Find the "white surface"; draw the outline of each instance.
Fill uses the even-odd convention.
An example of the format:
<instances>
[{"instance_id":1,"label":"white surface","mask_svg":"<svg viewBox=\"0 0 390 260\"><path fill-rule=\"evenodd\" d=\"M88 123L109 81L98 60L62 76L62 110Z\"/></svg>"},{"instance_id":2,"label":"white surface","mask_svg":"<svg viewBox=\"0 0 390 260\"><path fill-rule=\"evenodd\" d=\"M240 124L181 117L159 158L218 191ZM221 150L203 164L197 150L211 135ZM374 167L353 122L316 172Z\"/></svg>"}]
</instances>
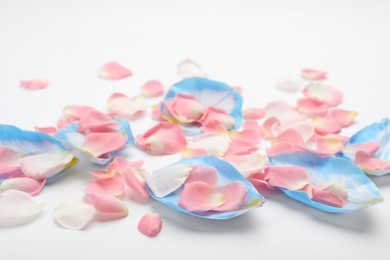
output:
<instances>
[{"instance_id":1,"label":"white surface","mask_svg":"<svg viewBox=\"0 0 390 260\"><path fill-rule=\"evenodd\" d=\"M296 76L303 66L327 70L330 78L329 83L345 93L343 108L359 111L358 122L344 133L350 134L364 125L389 116L390 22L390 1L384 1L217 1L83 1L30 1L0 0L0 123L13 124L25 129L32 129L35 125L44 126L53 125L59 117L63 106L70 104L87 104L104 110L106 99L114 91L137 96L141 84L154 77L169 85L179 80L176 75L176 64L188 56L200 63L212 78L244 87L245 106L262 106L277 97L293 101L298 95L283 94L273 88L273 80L280 75ZM263 207L241 217L227 221L202 220L175 212L156 203L143 204L127 201L130 211L129 218L107 223L94 223L82 231L63 230L53 220L52 209L60 202L81 200L83 190L92 178L88 175L89 163L81 163L67 176L47 187L39 197L49 203L45 211L32 223L16 228L0 230L0 257L5 260L22 259L215 259L390 259L390 221L390 175L374 179L383 193L385 201L373 207L351 214L327 214L303 205L282 195L267 196L268 201ZM137 233L136 226L142 214L154 210L163 215L164 225L161 234L152 240ZM133 70L135 76L119 81L104 81L96 77L97 69L109 60L119 61ZM151 158L133 148L126 153L133 159L145 158L147 169L154 170L176 160L174 156ZM49 88L42 91L29 92L18 87L18 80L43 77L51 82ZM146 130L145 120L133 123L133 133L138 134Z\"/></svg>"}]
</instances>

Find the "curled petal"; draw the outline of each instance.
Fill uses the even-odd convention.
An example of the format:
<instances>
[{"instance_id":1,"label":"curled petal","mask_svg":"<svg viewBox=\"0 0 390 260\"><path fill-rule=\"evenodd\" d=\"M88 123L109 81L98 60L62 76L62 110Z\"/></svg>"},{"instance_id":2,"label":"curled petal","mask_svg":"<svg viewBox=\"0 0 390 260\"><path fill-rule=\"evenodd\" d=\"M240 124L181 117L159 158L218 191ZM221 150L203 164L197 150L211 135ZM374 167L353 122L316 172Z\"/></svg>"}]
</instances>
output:
<instances>
[{"instance_id":1,"label":"curled petal","mask_svg":"<svg viewBox=\"0 0 390 260\"><path fill-rule=\"evenodd\" d=\"M89 193L87 194L86 195L86 200L94 206L94 207L98 212L100 216L98 216L100 219L105 220L117 219L127 217L128 213L128 209L126 205L119 199L116 197L108 195L95 193Z\"/></svg>"},{"instance_id":2,"label":"curled petal","mask_svg":"<svg viewBox=\"0 0 390 260\"><path fill-rule=\"evenodd\" d=\"M247 177L254 173L262 171L262 170L268 166L268 162L266 158L266 156L264 156L259 153L256 152L254 153L242 155L229 155L224 157L224 161L225 160L230 163L239 170L241 174L245 177Z\"/></svg>"},{"instance_id":3,"label":"curled petal","mask_svg":"<svg viewBox=\"0 0 390 260\"><path fill-rule=\"evenodd\" d=\"M25 192L31 195L35 195L37 194L41 191L45 184L45 180L44 178L41 182L35 179L24 177L20 177L18 178L14 178L8 179L4 181L0 184L0 190L4 192L4 191L11 190L17 190Z\"/></svg>"},{"instance_id":4,"label":"curled petal","mask_svg":"<svg viewBox=\"0 0 390 260\"><path fill-rule=\"evenodd\" d=\"M308 177L304 168L298 167L271 167L266 169L265 174L265 180L268 180L269 185L276 187L284 188L290 190L297 190L301 189L308 184Z\"/></svg>"},{"instance_id":5,"label":"curled petal","mask_svg":"<svg viewBox=\"0 0 390 260\"><path fill-rule=\"evenodd\" d=\"M224 196L225 200L224 204L213 209L213 211L227 212L239 210L242 205L243 205L248 192L245 186L242 182L238 181L234 181L234 182L228 184L217 188L216 191L219 192Z\"/></svg>"},{"instance_id":6,"label":"curled petal","mask_svg":"<svg viewBox=\"0 0 390 260\"><path fill-rule=\"evenodd\" d=\"M333 119L343 127L347 127L351 125L358 114L358 112L355 112L336 108L338 109L333 109L329 111L329 117Z\"/></svg>"},{"instance_id":7,"label":"curled petal","mask_svg":"<svg viewBox=\"0 0 390 260\"><path fill-rule=\"evenodd\" d=\"M20 83L20 87L21 87L28 90L37 90L44 89L48 87L49 83L47 80L42 80L39 79L35 80L21 80Z\"/></svg>"},{"instance_id":8,"label":"curled petal","mask_svg":"<svg viewBox=\"0 0 390 260\"><path fill-rule=\"evenodd\" d=\"M149 194L146 189L144 180L142 177L144 170L143 169L135 168L127 168L124 173L124 175L125 181L128 187L129 187L134 191L143 199L147 199L149 198Z\"/></svg>"},{"instance_id":9,"label":"curled petal","mask_svg":"<svg viewBox=\"0 0 390 260\"><path fill-rule=\"evenodd\" d=\"M250 154L256 152L258 149L259 148L255 145L257 144L252 144L247 142L243 142L235 140L232 140L226 153L225 152L225 156L232 155L239 155Z\"/></svg>"},{"instance_id":10,"label":"curled petal","mask_svg":"<svg viewBox=\"0 0 390 260\"><path fill-rule=\"evenodd\" d=\"M262 132L265 137L269 139L272 139L278 135L279 135L282 130L280 121L275 117L271 117L267 119L263 124Z\"/></svg>"},{"instance_id":11,"label":"curled petal","mask_svg":"<svg viewBox=\"0 0 390 260\"><path fill-rule=\"evenodd\" d=\"M62 203L54 208L54 217L58 224L65 228L70 229L78 230L83 229L86 225L92 221L96 213L94 206L84 203Z\"/></svg>"},{"instance_id":12,"label":"curled petal","mask_svg":"<svg viewBox=\"0 0 390 260\"><path fill-rule=\"evenodd\" d=\"M312 81L315 80L325 80L327 77L327 72L313 69L302 69L301 71L301 75L304 79Z\"/></svg>"},{"instance_id":13,"label":"curled petal","mask_svg":"<svg viewBox=\"0 0 390 260\"><path fill-rule=\"evenodd\" d=\"M200 77L206 77L207 75L203 70L199 64L188 58L179 63L177 66L177 72L179 76L179 77L183 78Z\"/></svg>"},{"instance_id":14,"label":"curled petal","mask_svg":"<svg viewBox=\"0 0 390 260\"><path fill-rule=\"evenodd\" d=\"M303 82L300 80L293 78L288 78L284 77L286 78L280 78L276 80L275 80L274 84L277 89L287 92L294 93L292 92L297 92L303 89L304 87L304 82Z\"/></svg>"},{"instance_id":15,"label":"curled petal","mask_svg":"<svg viewBox=\"0 0 390 260\"><path fill-rule=\"evenodd\" d=\"M156 80L149 80L151 81L147 81L141 88L141 94L145 97L149 98L158 97L164 94L165 90L163 89L165 88L163 84L160 81Z\"/></svg>"},{"instance_id":16,"label":"curled petal","mask_svg":"<svg viewBox=\"0 0 390 260\"><path fill-rule=\"evenodd\" d=\"M115 177L111 177L113 178L109 178L99 179L95 181L88 185L84 192L87 193L95 193L108 195L113 196L119 196L123 194L124 190L124 183L123 179Z\"/></svg>"},{"instance_id":17,"label":"curled petal","mask_svg":"<svg viewBox=\"0 0 390 260\"><path fill-rule=\"evenodd\" d=\"M223 110L217 108L209 107L208 108L200 121L202 125L208 126L216 122L220 123L228 130L232 129L235 127L235 123L234 118Z\"/></svg>"},{"instance_id":18,"label":"curled petal","mask_svg":"<svg viewBox=\"0 0 390 260\"><path fill-rule=\"evenodd\" d=\"M132 72L126 68L122 65L116 62L108 62L99 70L98 74L100 78L107 80L117 80L132 76Z\"/></svg>"},{"instance_id":19,"label":"curled petal","mask_svg":"<svg viewBox=\"0 0 390 260\"><path fill-rule=\"evenodd\" d=\"M304 114L311 117L320 116L325 116L327 113L328 109L328 105L325 103L308 99L306 98L302 98L297 100L297 109Z\"/></svg>"},{"instance_id":20,"label":"curled petal","mask_svg":"<svg viewBox=\"0 0 390 260\"><path fill-rule=\"evenodd\" d=\"M343 97L343 94L339 91L331 87L325 86L321 84L316 84L312 83L307 86L303 91L304 95L309 99L316 102L324 103L331 107L339 105L342 101Z\"/></svg>"},{"instance_id":21,"label":"curled petal","mask_svg":"<svg viewBox=\"0 0 390 260\"><path fill-rule=\"evenodd\" d=\"M0 226L11 226L23 224L32 220L34 216L42 211L46 204L42 202L35 200L32 196L27 193L21 191L15 190L9 190L0 194Z\"/></svg>"},{"instance_id":22,"label":"curled petal","mask_svg":"<svg viewBox=\"0 0 390 260\"><path fill-rule=\"evenodd\" d=\"M178 125L172 123L162 122L152 128L148 130L145 134L137 136L136 139L137 146L144 150L154 154L172 154L177 153L184 149L187 144L185 137L181 129Z\"/></svg>"},{"instance_id":23,"label":"curled petal","mask_svg":"<svg viewBox=\"0 0 390 260\"><path fill-rule=\"evenodd\" d=\"M129 119L136 119L140 117L144 114L147 107L143 97L128 97L124 95L120 96L116 96L114 95L119 93L115 93L109 98L108 103L108 108L111 114L111 115Z\"/></svg>"},{"instance_id":24,"label":"curled petal","mask_svg":"<svg viewBox=\"0 0 390 260\"><path fill-rule=\"evenodd\" d=\"M265 115L265 110L261 108L247 108L242 111L244 119L249 120L257 120L262 119Z\"/></svg>"},{"instance_id":25,"label":"curled petal","mask_svg":"<svg viewBox=\"0 0 390 260\"><path fill-rule=\"evenodd\" d=\"M340 208L344 206L344 205L348 203L348 196L347 191L345 185L338 183L332 182L334 183L325 183L312 186L312 200L323 204L335 207L339 207Z\"/></svg>"},{"instance_id":26,"label":"curled petal","mask_svg":"<svg viewBox=\"0 0 390 260\"><path fill-rule=\"evenodd\" d=\"M322 117L315 117L317 118L313 118L312 123L315 128L316 132L322 134L336 134L340 132L341 130L341 125L336 121L330 118Z\"/></svg>"},{"instance_id":27,"label":"curled petal","mask_svg":"<svg viewBox=\"0 0 390 260\"><path fill-rule=\"evenodd\" d=\"M160 215L155 213L148 213L143 215L143 216L139 222L137 227L140 233L144 235L149 237L153 237L159 234L162 228L162 220Z\"/></svg>"},{"instance_id":28,"label":"curled petal","mask_svg":"<svg viewBox=\"0 0 390 260\"><path fill-rule=\"evenodd\" d=\"M218 176L217 172L215 168L210 166L199 165L192 168L189 175L183 184L187 184L191 182L199 181L207 183L210 187L214 188L216 185L218 180Z\"/></svg>"}]
</instances>

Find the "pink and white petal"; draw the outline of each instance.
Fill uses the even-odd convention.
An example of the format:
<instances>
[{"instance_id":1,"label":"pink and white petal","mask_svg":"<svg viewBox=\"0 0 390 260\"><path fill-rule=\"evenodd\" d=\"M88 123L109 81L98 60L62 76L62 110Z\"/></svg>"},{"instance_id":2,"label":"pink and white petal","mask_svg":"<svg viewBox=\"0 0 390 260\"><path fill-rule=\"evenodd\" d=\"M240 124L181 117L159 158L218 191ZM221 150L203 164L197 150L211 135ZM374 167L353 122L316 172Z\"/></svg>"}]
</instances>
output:
<instances>
[{"instance_id":1,"label":"pink and white petal","mask_svg":"<svg viewBox=\"0 0 390 260\"><path fill-rule=\"evenodd\" d=\"M108 98L107 103L109 107L110 105L110 103L116 99L119 98L127 98L128 96L122 93L116 92L115 92Z\"/></svg>"},{"instance_id":2,"label":"pink and white petal","mask_svg":"<svg viewBox=\"0 0 390 260\"><path fill-rule=\"evenodd\" d=\"M92 107L88 106L82 106L72 105L68 105L70 106L65 106L62 111L63 113L66 117L70 117L74 121L78 121L82 118L85 113L92 110L92 111L96 111L97 110Z\"/></svg>"},{"instance_id":3,"label":"pink and white petal","mask_svg":"<svg viewBox=\"0 0 390 260\"><path fill-rule=\"evenodd\" d=\"M155 195L157 197L164 197L178 189L182 185L183 185L187 178L190 174L192 167L185 165L178 164L172 165L159 170L152 173L145 171L140 172L142 178L143 178Z\"/></svg>"},{"instance_id":4,"label":"pink and white petal","mask_svg":"<svg viewBox=\"0 0 390 260\"><path fill-rule=\"evenodd\" d=\"M203 132L208 133L227 133L228 131L228 130L225 125L222 122L215 120L211 121L210 121L205 124L201 125L201 128Z\"/></svg>"},{"instance_id":5,"label":"pink and white petal","mask_svg":"<svg viewBox=\"0 0 390 260\"><path fill-rule=\"evenodd\" d=\"M118 128L118 123L114 120L108 115L96 110L89 110L83 114L80 120L77 131L82 133L99 132L109 132L114 130Z\"/></svg>"},{"instance_id":6,"label":"pink and white petal","mask_svg":"<svg viewBox=\"0 0 390 260\"><path fill-rule=\"evenodd\" d=\"M341 126L339 123L331 118L323 117L315 117L314 119L313 117L312 123L317 133L324 134L336 134L340 132L342 127Z\"/></svg>"},{"instance_id":7,"label":"pink and white petal","mask_svg":"<svg viewBox=\"0 0 390 260\"><path fill-rule=\"evenodd\" d=\"M162 102L158 102L160 103L151 106L152 110L151 115L152 119L156 120L157 121L165 121L165 120L162 116L160 112L160 109Z\"/></svg>"},{"instance_id":8,"label":"pink and white petal","mask_svg":"<svg viewBox=\"0 0 390 260\"><path fill-rule=\"evenodd\" d=\"M265 174L263 173L256 173L254 174L253 174L247 178L256 189L260 192L261 192L266 188L270 190L278 190L277 188L270 185L269 185L268 181L264 180L265 176Z\"/></svg>"},{"instance_id":9,"label":"pink and white petal","mask_svg":"<svg viewBox=\"0 0 390 260\"><path fill-rule=\"evenodd\" d=\"M96 180L89 184L87 188L86 188L84 192L87 193L95 193L108 195L117 197L123 194L124 190L124 186L125 182L122 178L115 177L111 177L113 178L105 178Z\"/></svg>"},{"instance_id":10,"label":"pink and white petal","mask_svg":"<svg viewBox=\"0 0 390 260\"><path fill-rule=\"evenodd\" d=\"M265 108L267 118L274 117L278 119L281 125L288 125L297 122L305 121L307 117L298 111L292 106L286 102L282 100L275 100L277 101L270 102Z\"/></svg>"},{"instance_id":11,"label":"pink and white petal","mask_svg":"<svg viewBox=\"0 0 390 260\"><path fill-rule=\"evenodd\" d=\"M102 179L114 177L116 173L116 171L106 171L108 172L102 171L90 171L89 173L97 178Z\"/></svg>"},{"instance_id":12,"label":"pink and white petal","mask_svg":"<svg viewBox=\"0 0 390 260\"><path fill-rule=\"evenodd\" d=\"M98 74L100 78L107 80L117 80L132 76L133 73L128 69L122 65L116 62L108 62L99 70Z\"/></svg>"},{"instance_id":13,"label":"pink and white petal","mask_svg":"<svg viewBox=\"0 0 390 260\"><path fill-rule=\"evenodd\" d=\"M225 160L234 166L243 176L247 178L249 176L254 173L260 172L269 165L268 161L266 156L262 155L256 152L254 153L242 155L229 155L224 157L224 161Z\"/></svg>"},{"instance_id":14,"label":"pink and white petal","mask_svg":"<svg viewBox=\"0 0 390 260\"><path fill-rule=\"evenodd\" d=\"M79 230L82 229L89 223L93 220L96 214L96 211L93 205L80 202L75 203L62 203L54 208L54 217L58 224L63 227L67 229Z\"/></svg>"},{"instance_id":15,"label":"pink and white petal","mask_svg":"<svg viewBox=\"0 0 390 260\"><path fill-rule=\"evenodd\" d=\"M206 77L207 75L203 70L199 64L192 60L188 58L179 63L177 66L177 70L178 76L182 78L201 77Z\"/></svg>"},{"instance_id":16,"label":"pink and white petal","mask_svg":"<svg viewBox=\"0 0 390 260\"><path fill-rule=\"evenodd\" d=\"M158 155L167 154L174 154L179 152L185 148L187 144L187 141L180 127L176 124L165 122L161 122L150 129L144 134L136 137L136 143L138 147L153 154L160 154Z\"/></svg>"},{"instance_id":17,"label":"pink and white petal","mask_svg":"<svg viewBox=\"0 0 390 260\"><path fill-rule=\"evenodd\" d=\"M192 96L180 93L174 97L173 101L165 101L164 104L169 111L178 121L183 123L187 123L200 120L205 112L205 108L197 99Z\"/></svg>"},{"instance_id":18,"label":"pink and white petal","mask_svg":"<svg viewBox=\"0 0 390 260\"><path fill-rule=\"evenodd\" d=\"M228 130L234 128L235 124L235 122L232 116L223 110L213 107L208 107L200 121L201 125L208 125L213 122L218 122L222 123L224 127Z\"/></svg>"},{"instance_id":19,"label":"pink and white petal","mask_svg":"<svg viewBox=\"0 0 390 260\"><path fill-rule=\"evenodd\" d=\"M301 77L305 79L310 81L317 80L325 80L327 77L327 72L319 70L305 68L301 70Z\"/></svg>"},{"instance_id":20,"label":"pink and white petal","mask_svg":"<svg viewBox=\"0 0 390 260\"><path fill-rule=\"evenodd\" d=\"M378 159L373 157L367 153L363 151L358 151L355 155L355 161L358 166L366 170L380 170L381 168L381 161Z\"/></svg>"},{"instance_id":21,"label":"pink and white petal","mask_svg":"<svg viewBox=\"0 0 390 260\"><path fill-rule=\"evenodd\" d=\"M289 129L287 128L293 129L300 133L302 137L304 142L311 140L315 132L314 129L313 125L309 122L305 121L300 121L302 122L296 122L283 127L283 129Z\"/></svg>"},{"instance_id":22,"label":"pink and white petal","mask_svg":"<svg viewBox=\"0 0 390 260\"><path fill-rule=\"evenodd\" d=\"M265 115L266 112L265 111L263 108L259 108L251 107L252 108L247 108L243 110L242 114L243 114L244 119L249 120L257 120L262 119Z\"/></svg>"},{"instance_id":23,"label":"pink and white petal","mask_svg":"<svg viewBox=\"0 0 390 260\"><path fill-rule=\"evenodd\" d=\"M39 127L35 126L34 129L37 131L46 133L50 135L54 135L58 130L56 127Z\"/></svg>"},{"instance_id":24,"label":"pink and white petal","mask_svg":"<svg viewBox=\"0 0 390 260\"><path fill-rule=\"evenodd\" d=\"M42 202L36 200L30 195L28 193L16 190L9 190L0 194L0 226L6 227L18 225L26 223L32 220L36 215L42 211L46 204Z\"/></svg>"},{"instance_id":25,"label":"pink and white petal","mask_svg":"<svg viewBox=\"0 0 390 260\"><path fill-rule=\"evenodd\" d=\"M76 121L78 121L70 117L63 117L61 118L57 121L57 125L56 123L58 129L64 128L66 126Z\"/></svg>"},{"instance_id":26,"label":"pink and white petal","mask_svg":"<svg viewBox=\"0 0 390 260\"><path fill-rule=\"evenodd\" d=\"M232 140L241 142L246 143L255 144L259 144L261 141L261 132L255 129L244 129L244 130L237 132L239 131L233 131L229 132L229 135Z\"/></svg>"},{"instance_id":27,"label":"pink and white petal","mask_svg":"<svg viewBox=\"0 0 390 260\"><path fill-rule=\"evenodd\" d=\"M271 117L264 121L262 131L263 136L267 138L268 139L272 139L280 134L282 130L280 121L275 117Z\"/></svg>"},{"instance_id":28,"label":"pink and white petal","mask_svg":"<svg viewBox=\"0 0 390 260\"><path fill-rule=\"evenodd\" d=\"M316 148L319 153L325 155L332 155L342 150L346 141L343 137L336 135L325 135L327 136L317 137L315 142L316 144Z\"/></svg>"},{"instance_id":29,"label":"pink and white petal","mask_svg":"<svg viewBox=\"0 0 390 260\"><path fill-rule=\"evenodd\" d=\"M299 190L306 186L309 180L306 172L304 168L300 167L295 167L289 166L291 167L270 167L265 170L265 180L267 180L271 186L284 188L290 190Z\"/></svg>"},{"instance_id":30,"label":"pink and white petal","mask_svg":"<svg viewBox=\"0 0 390 260\"><path fill-rule=\"evenodd\" d=\"M149 98L158 97L164 94L165 90L163 89L165 88L163 84L160 81L156 80L148 80L141 88L141 94L145 97Z\"/></svg>"},{"instance_id":31,"label":"pink and white petal","mask_svg":"<svg viewBox=\"0 0 390 260\"><path fill-rule=\"evenodd\" d=\"M144 102L144 98L142 97L128 97L124 96L126 97L109 98L108 104L108 108L110 112L111 115L129 119L131 120L139 118L144 114L147 108L147 104Z\"/></svg>"},{"instance_id":32,"label":"pink and white petal","mask_svg":"<svg viewBox=\"0 0 390 260\"><path fill-rule=\"evenodd\" d=\"M191 182L185 185L182 191L179 201L178 205L184 209L193 212L203 212L207 211L212 210L217 207L223 205L225 202L225 197L222 193L217 191L212 187L206 183L201 181L194 181L196 182Z\"/></svg>"},{"instance_id":33,"label":"pink and white petal","mask_svg":"<svg viewBox=\"0 0 390 260\"><path fill-rule=\"evenodd\" d=\"M358 112L348 111L349 110L340 109L336 108L329 111L329 117L334 119L337 122L343 127L347 127L351 125L358 114Z\"/></svg>"},{"instance_id":34,"label":"pink and white petal","mask_svg":"<svg viewBox=\"0 0 390 260\"><path fill-rule=\"evenodd\" d=\"M108 195L95 193L88 193L85 198L87 202L91 203L98 212L97 217L102 220L109 220L123 218L128 216L128 209L125 203L116 197Z\"/></svg>"},{"instance_id":35,"label":"pink and white petal","mask_svg":"<svg viewBox=\"0 0 390 260\"><path fill-rule=\"evenodd\" d=\"M104 155L113 151L119 150L125 147L127 141L127 137L121 133L117 132L110 133L90 133L85 136L85 141L82 149L91 154L95 157L100 157Z\"/></svg>"},{"instance_id":36,"label":"pink and white petal","mask_svg":"<svg viewBox=\"0 0 390 260\"><path fill-rule=\"evenodd\" d=\"M296 145L295 145L291 143L278 143L274 144L270 147L268 147L265 149L268 156L274 156L282 153L289 152L299 151L299 150Z\"/></svg>"},{"instance_id":37,"label":"pink and white petal","mask_svg":"<svg viewBox=\"0 0 390 260\"><path fill-rule=\"evenodd\" d=\"M191 182L200 181L207 183L210 186L214 188L217 183L218 179L218 175L217 170L213 167L204 165L194 166L190 173L188 177L183 184L187 184Z\"/></svg>"},{"instance_id":38,"label":"pink and white petal","mask_svg":"<svg viewBox=\"0 0 390 260\"><path fill-rule=\"evenodd\" d=\"M262 132L262 126L260 126L258 122L255 120L245 120L242 127L245 130L249 130L249 129L257 131L261 134Z\"/></svg>"},{"instance_id":39,"label":"pink and white petal","mask_svg":"<svg viewBox=\"0 0 390 260\"><path fill-rule=\"evenodd\" d=\"M196 136L190 141L189 142L187 147L190 149L199 149L207 151L208 155L213 155L219 157L223 156L225 154L229 147L229 138L224 134L209 133L205 133L200 135Z\"/></svg>"},{"instance_id":40,"label":"pink and white petal","mask_svg":"<svg viewBox=\"0 0 390 260\"><path fill-rule=\"evenodd\" d=\"M140 169L144 163L144 161L142 160L135 161L133 162L129 162L126 158L121 156L118 156L114 158L114 159L107 167L109 171L116 171L120 173L120 174L124 174L127 169L130 168L134 169L132 168Z\"/></svg>"},{"instance_id":41,"label":"pink and white petal","mask_svg":"<svg viewBox=\"0 0 390 260\"><path fill-rule=\"evenodd\" d=\"M124 173L124 178L127 186L129 187L138 194L141 198L142 199L147 199L150 197L148 192L146 189L145 185L145 181L143 180L141 171L145 171L143 169L133 168L127 168L125 172Z\"/></svg>"},{"instance_id":42,"label":"pink and white petal","mask_svg":"<svg viewBox=\"0 0 390 260\"><path fill-rule=\"evenodd\" d=\"M47 80L35 79L33 80L21 80L20 83L20 87L21 87L28 90L37 90L44 89L48 87L49 83Z\"/></svg>"},{"instance_id":43,"label":"pink and white petal","mask_svg":"<svg viewBox=\"0 0 390 260\"><path fill-rule=\"evenodd\" d=\"M160 233L162 228L162 219L160 215L156 213L147 213L142 216L142 217L139 222L137 228L139 232L146 236L150 237L154 237Z\"/></svg>"},{"instance_id":44,"label":"pink and white petal","mask_svg":"<svg viewBox=\"0 0 390 260\"><path fill-rule=\"evenodd\" d=\"M238 181L234 181L234 182L228 184L217 188L216 190L221 193L222 193L225 198L225 202L224 204L213 209L213 211L227 212L239 210L243 204L247 195L247 190L245 186L242 182Z\"/></svg>"},{"instance_id":45,"label":"pink and white petal","mask_svg":"<svg viewBox=\"0 0 390 260\"><path fill-rule=\"evenodd\" d=\"M0 146L0 180L17 177L23 176L23 173L21 172L19 158L20 158L24 155L9 148L2 146Z\"/></svg>"},{"instance_id":46,"label":"pink and white petal","mask_svg":"<svg viewBox=\"0 0 390 260\"><path fill-rule=\"evenodd\" d=\"M340 183L336 183L332 182L334 183L325 183L314 185L312 188L312 192L313 196L312 200L320 203L336 207L342 207L346 204L348 203L348 196L347 191L345 185L344 185Z\"/></svg>"},{"instance_id":47,"label":"pink and white petal","mask_svg":"<svg viewBox=\"0 0 390 260\"><path fill-rule=\"evenodd\" d=\"M325 86L326 85L312 83L307 86L306 87L303 91L303 94L309 99L316 102L326 103L329 107L333 107L338 105L342 102L343 96L342 92L331 87Z\"/></svg>"},{"instance_id":48,"label":"pink and white petal","mask_svg":"<svg viewBox=\"0 0 390 260\"><path fill-rule=\"evenodd\" d=\"M274 83L275 87L276 88L283 91L291 93L301 91L304 87L304 82L298 79L286 77L281 78L277 79L276 79Z\"/></svg>"},{"instance_id":49,"label":"pink and white petal","mask_svg":"<svg viewBox=\"0 0 390 260\"><path fill-rule=\"evenodd\" d=\"M300 133L294 129L286 129L273 140L273 143L277 144L280 143L289 143L293 144L302 145L304 142L303 138Z\"/></svg>"},{"instance_id":50,"label":"pink and white petal","mask_svg":"<svg viewBox=\"0 0 390 260\"><path fill-rule=\"evenodd\" d=\"M71 163L75 158L72 154L66 151L59 151L48 154L48 153L37 154L24 157L19 159L21 169L24 174L28 177L38 180L42 180L55 174L60 172L65 168L67 164Z\"/></svg>"},{"instance_id":51,"label":"pink and white petal","mask_svg":"<svg viewBox=\"0 0 390 260\"><path fill-rule=\"evenodd\" d=\"M46 179L41 180L43 181L38 181L38 180L26 177L20 177L16 178L12 178L4 180L0 185L0 190L3 192L9 190L17 190L25 192L31 195L35 195L39 193L43 188L45 184Z\"/></svg>"},{"instance_id":52,"label":"pink and white petal","mask_svg":"<svg viewBox=\"0 0 390 260\"><path fill-rule=\"evenodd\" d=\"M198 156L208 155L208 151L207 151L203 149L194 149L186 147L181 152L181 154L183 158L187 158L191 157Z\"/></svg>"},{"instance_id":53,"label":"pink and white petal","mask_svg":"<svg viewBox=\"0 0 390 260\"><path fill-rule=\"evenodd\" d=\"M322 102L316 101L306 98L301 98L297 100L297 110L306 115L310 117L324 116L327 114L328 108L328 104Z\"/></svg>"},{"instance_id":54,"label":"pink and white petal","mask_svg":"<svg viewBox=\"0 0 390 260\"><path fill-rule=\"evenodd\" d=\"M343 152L346 153L355 154L359 151L362 151L366 153L371 157L374 157L375 153L379 150L380 146L380 144L374 141L368 141L370 142L352 144L348 144L348 145L344 147Z\"/></svg>"},{"instance_id":55,"label":"pink and white petal","mask_svg":"<svg viewBox=\"0 0 390 260\"><path fill-rule=\"evenodd\" d=\"M225 156L230 155L239 155L250 154L255 152L259 149L258 148L256 145L248 143L249 142L243 142L235 140L233 140L230 144L228 149L226 153L225 152Z\"/></svg>"}]
</instances>

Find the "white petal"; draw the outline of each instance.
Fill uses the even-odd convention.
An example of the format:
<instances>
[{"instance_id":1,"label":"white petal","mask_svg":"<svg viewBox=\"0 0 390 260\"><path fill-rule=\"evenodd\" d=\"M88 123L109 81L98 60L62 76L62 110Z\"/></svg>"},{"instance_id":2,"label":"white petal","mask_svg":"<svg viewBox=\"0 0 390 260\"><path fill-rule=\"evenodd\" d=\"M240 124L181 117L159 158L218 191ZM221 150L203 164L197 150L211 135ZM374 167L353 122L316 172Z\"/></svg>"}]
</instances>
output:
<instances>
[{"instance_id":1,"label":"white petal","mask_svg":"<svg viewBox=\"0 0 390 260\"><path fill-rule=\"evenodd\" d=\"M300 91L304 88L305 84L306 83L302 81L294 78L287 77L283 77L275 80L274 84L276 88L283 91L293 93L291 92L296 92Z\"/></svg>"},{"instance_id":2,"label":"white petal","mask_svg":"<svg viewBox=\"0 0 390 260\"><path fill-rule=\"evenodd\" d=\"M186 165L176 164L177 165L172 165L164 168L160 170L156 171L151 174L145 171L141 173L144 179L150 188L157 197L163 197L169 194L179 188L185 181L189 175L192 168Z\"/></svg>"},{"instance_id":3,"label":"white petal","mask_svg":"<svg viewBox=\"0 0 390 260\"><path fill-rule=\"evenodd\" d=\"M183 78L198 77L205 77L207 76L205 72L203 70L200 65L190 59L185 59L177 65L177 72L179 76L179 77Z\"/></svg>"},{"instance_id":4,"label":"white petal","mask_svg":"<svg viewBox=\"0 0 390 260\"><path fill-rule=\"evenodd\" d=\"M209 155L213 155L219 157L223 156L225 154L229 147L229 140L227 136L223 134L207 133L195 137L189 142L188 147L188 148L193 149L202 149L206 151Z\"/></svg>"},{"instance_id":5,"label":"white petal","mask_svg":"<svg viewBox=\"0 0 390 260\"><path fill-rule=\"evenodd\" d=\"M77 203L62 203L58 205L58 206L54 208L54 216L57 222L63 227L69 229L81 229L87 225L94 217L96 213L94 206L89 204L79 202Z\"/></svg>"}]
</instances>

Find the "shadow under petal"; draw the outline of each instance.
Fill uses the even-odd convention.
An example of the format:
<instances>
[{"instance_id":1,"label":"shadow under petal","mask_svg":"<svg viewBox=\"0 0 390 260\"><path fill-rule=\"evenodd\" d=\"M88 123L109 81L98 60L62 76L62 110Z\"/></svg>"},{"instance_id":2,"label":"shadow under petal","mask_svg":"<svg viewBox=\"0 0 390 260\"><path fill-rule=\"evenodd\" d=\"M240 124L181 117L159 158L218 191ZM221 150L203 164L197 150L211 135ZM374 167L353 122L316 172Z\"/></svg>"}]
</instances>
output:
<instances>
[{"instance_id":1,"label":"shadow under petal","mask_svg":"<svg viewBox=\"0 0 390 260\"><path fill-rule=\"evenodd\" d=\"M384 176L370 176L368 175L371 180L375 183L377 187L381 187L390 186L390 174L388 174Z\"/></svg>"}]
</instances>

